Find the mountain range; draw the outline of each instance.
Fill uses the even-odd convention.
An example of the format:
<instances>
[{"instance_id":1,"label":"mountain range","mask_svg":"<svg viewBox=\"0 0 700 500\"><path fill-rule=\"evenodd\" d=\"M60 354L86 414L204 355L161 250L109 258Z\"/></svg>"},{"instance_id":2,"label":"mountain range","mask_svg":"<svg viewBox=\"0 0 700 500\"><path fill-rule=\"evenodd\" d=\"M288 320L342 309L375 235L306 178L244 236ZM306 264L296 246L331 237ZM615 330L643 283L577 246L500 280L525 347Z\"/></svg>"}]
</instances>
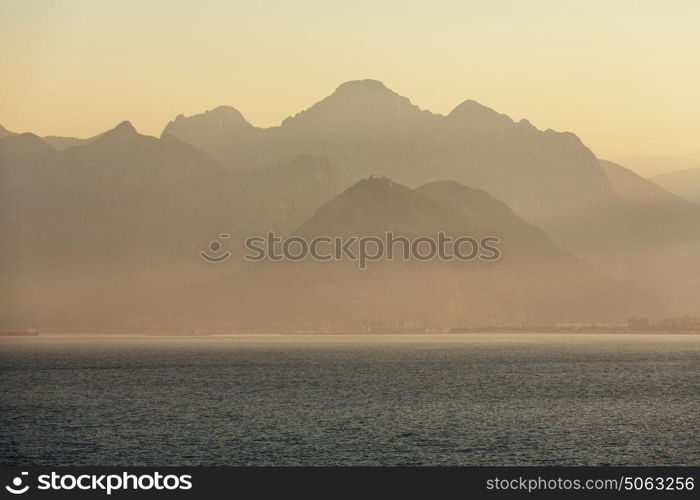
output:
<instances>
[{"instance_id":1,"label":"mountain range","mask_svg":"<svg viewBox=\"0 0 700 500\"><path fill-rule=\"evenodd\" d=\"M173 135L206 151L234 170L253 170L271 162L283 162L302 152L327 156L347 177L355 179L369 175L385 175L410 187L445 178L487 192L508 204L519 216L543 229L560 248L576 253L587 262L612 277L659 291L659 308L695 306L700 295L700 265L694 255L700 245L700 209L675 196L643 198L644 184L653 192L654 184L629 171L602 162L573 134L537 129L525 119L518 122L468 99L445 116L423 110L374 79L345 82L329 96L305 110L283 121L279 127L260 129L249 124L237 110L227 107L187 118L180 116L164 128L162 136ZM634 191L642 198L629 198Z\"/></svg>"},{"instance_id":2,"label":"mountain range","mask_svg":"<svg viewBox=\"0 0 700 500\"><path fill-rule=\"evenodd\" d=\"M517 122L473 101L465 101L446 116L423 110L375 80L345 82L326 98L272 128L254 128L236 109L226 106L168 123L159 138L139 134L128 121L90 139L39 137L0 130L0 295L0 328L14 328L29 324L48 329L116 330L269 329L329 327L338 323L350 328L375 321L442 326L552 323L559 321L620 321L628 316L700 312L700 208L617 164L600 160L573 134L539 130L525 120ZM272 231L282 235L373 235L391 230L415 236L444 230L456 235L496 234L505 247L498 263L376 262L363 272L349 262L244 262L240 255L244 238ZM197 253L223 233L234 258L219 266L199 260Z\"/></svg>"},{"instance_id":3,"label":"mountain range","mask_svg":"<svg viewBox=\"0 0 700 500\"><path fill-rule=\"evenodd\" d=\"M689 201L700 204L700 166L698 166L675 171L653 177L651 180L665 189ZM697 162L700 165L700 161Z\"/></svg>"},{"instance_id":4,"label":"mountain range","mask_svg":"<svg viewBox=\"0 0 700 500\"><path fill-rule=\"evenodd\" d=\"M651 178L676 171L692 168L700 167L700 149L699 149L688 154L671 156L650 156L638 155L614 159L618 163L623 164L634 170L642 176Z\"/></svg>"},{"instance_id":5,"label":"mountain range","mask_svg":"<svg viewBox=\"0 0 700 500\"><path fill-rule=\"evenodd\" d=\"M140 287L135 290L127 284L121 300L114 300L115 289L95 290L66 316L53 316L53 324L79 323L83 329L190 331L302 331L311 329L350 330L370 325L399 328L432 327L436 328L544 324L567 321L582 321L593 316L608 321L620 314L630 314L649 298L596 272L572 255L557 249L542 231L519 218L504 204L486 193L448 181L433 182L414 190L384 178L363 179L324 204L290 234L305 237L308 241L318 236L381 236L388 230L404 236L435 236L438 230L453 236L498 235L503 257L495 262L458 262L399 260L373 262L362 272L354 261L249 262L237 260L217 278L165 287Z\"/></svg>"}]
</instances>

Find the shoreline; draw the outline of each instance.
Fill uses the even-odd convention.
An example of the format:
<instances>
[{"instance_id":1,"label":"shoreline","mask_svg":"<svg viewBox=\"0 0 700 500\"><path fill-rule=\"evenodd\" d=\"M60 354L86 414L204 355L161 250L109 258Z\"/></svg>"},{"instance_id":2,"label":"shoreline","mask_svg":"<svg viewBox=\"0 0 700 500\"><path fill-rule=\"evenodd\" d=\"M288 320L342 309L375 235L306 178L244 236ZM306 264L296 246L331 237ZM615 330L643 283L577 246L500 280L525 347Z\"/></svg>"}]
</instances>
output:
<instances>
[{"instance_id":1,"label":"shoreline","mask_svg":"<svg viewBox=\"0 0 700 500\"><path fill-rule=\"evenodd\" d=\"M348 331L330 332L308 332L304 331L286 332L221 332L199 333L157 332L45 332L19 335L15 334L6 335L0 334L0 339L49 339L72 338L198 338L231 338L254 337L266 338L273 337L340 337L344 336L357 337L435 336L434 337L479 335L480 336L493 335L595 335L599 336L618 335L657 336L693 336L700 335L700 331L696 330L652 330L644 331L610 330L603 331L589 330L536 330L484 330L445 332L393 331L359 332Z\"/></svg>"}]
</instances>

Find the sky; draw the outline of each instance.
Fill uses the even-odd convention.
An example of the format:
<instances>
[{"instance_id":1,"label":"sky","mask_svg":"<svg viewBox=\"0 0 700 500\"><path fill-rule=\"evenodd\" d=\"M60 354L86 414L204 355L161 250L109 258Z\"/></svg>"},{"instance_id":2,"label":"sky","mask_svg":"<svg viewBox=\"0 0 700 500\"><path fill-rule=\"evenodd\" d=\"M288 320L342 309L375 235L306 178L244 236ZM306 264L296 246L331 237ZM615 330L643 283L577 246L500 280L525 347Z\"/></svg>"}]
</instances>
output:
<instances>
[{"instance_id":1,"label":"sky","mask_svg":"<svg viewBox=\"0 0 700 500\"><path fill-rule=\"evenodd\" d=\"M3 73L0 94L0 123L11 131L87 138L129 119L140 132L158 136L166 123L179 114L192 115L224 104L234 106L255 126L273 126L333 92L343 81L368 78L377 79L422 108L445 114L466 99L472 99L517 119L526 118L539 128L573 131L600 157L677 156L700 150L700 1L632 1L423 1L355 0L348 2L321 0L267 1L212 1L0 0L0 67Z\"/></svg>"}]
</instances>

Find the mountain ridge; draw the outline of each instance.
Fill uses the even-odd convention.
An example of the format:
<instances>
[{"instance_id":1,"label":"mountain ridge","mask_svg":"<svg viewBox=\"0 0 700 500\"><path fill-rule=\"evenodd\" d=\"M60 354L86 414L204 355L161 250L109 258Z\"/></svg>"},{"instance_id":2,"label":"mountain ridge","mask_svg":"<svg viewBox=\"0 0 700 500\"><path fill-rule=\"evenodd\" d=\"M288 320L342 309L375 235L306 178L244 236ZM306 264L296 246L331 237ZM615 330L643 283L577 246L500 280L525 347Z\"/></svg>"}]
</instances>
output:
<instances>
[{"instance_id":1,"label":"mountain ridge","mask_svg":"<svg viewBox=\"0 0 700 500\"><path fill-rule=\"evenodd\" d=\"M700 166L695 167L690 167L670 172L652 177L651 180L665 188L667 190L681 197L686 200L700 205ZM700 153L696 156L700 157Z\"/></svg>"}]
</instances>

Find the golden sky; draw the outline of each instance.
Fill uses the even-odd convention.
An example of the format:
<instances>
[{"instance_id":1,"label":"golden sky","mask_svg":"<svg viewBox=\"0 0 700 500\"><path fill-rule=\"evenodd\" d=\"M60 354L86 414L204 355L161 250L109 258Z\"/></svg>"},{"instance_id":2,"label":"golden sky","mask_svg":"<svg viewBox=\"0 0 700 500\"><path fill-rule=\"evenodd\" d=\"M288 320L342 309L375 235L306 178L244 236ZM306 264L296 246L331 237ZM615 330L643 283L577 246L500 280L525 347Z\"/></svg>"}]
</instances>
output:
<instances>
[{"instance_id":1,"label":"golden sky","mask_svg":"<svg viewBox=\"0 0 700 500\"><path fill-rule=\"evenodd\" d=\"M328 95L343 81L366 78L378 79L422 108L445 114L465 99L473 99L517 119L528 118L537 128L574 131L600 157L612 158L636 155L684 155L700 148L700 1L674 1L472 1L300 0L288 1L0 0L0 61L2 88L0 95L0 123L10 130L48 135L92 136L128 118L140 132L158 136L166 122L180 113L190 115L225 104L237 107L254 126L271 126Z\"/></svg>"}]
</instances>

